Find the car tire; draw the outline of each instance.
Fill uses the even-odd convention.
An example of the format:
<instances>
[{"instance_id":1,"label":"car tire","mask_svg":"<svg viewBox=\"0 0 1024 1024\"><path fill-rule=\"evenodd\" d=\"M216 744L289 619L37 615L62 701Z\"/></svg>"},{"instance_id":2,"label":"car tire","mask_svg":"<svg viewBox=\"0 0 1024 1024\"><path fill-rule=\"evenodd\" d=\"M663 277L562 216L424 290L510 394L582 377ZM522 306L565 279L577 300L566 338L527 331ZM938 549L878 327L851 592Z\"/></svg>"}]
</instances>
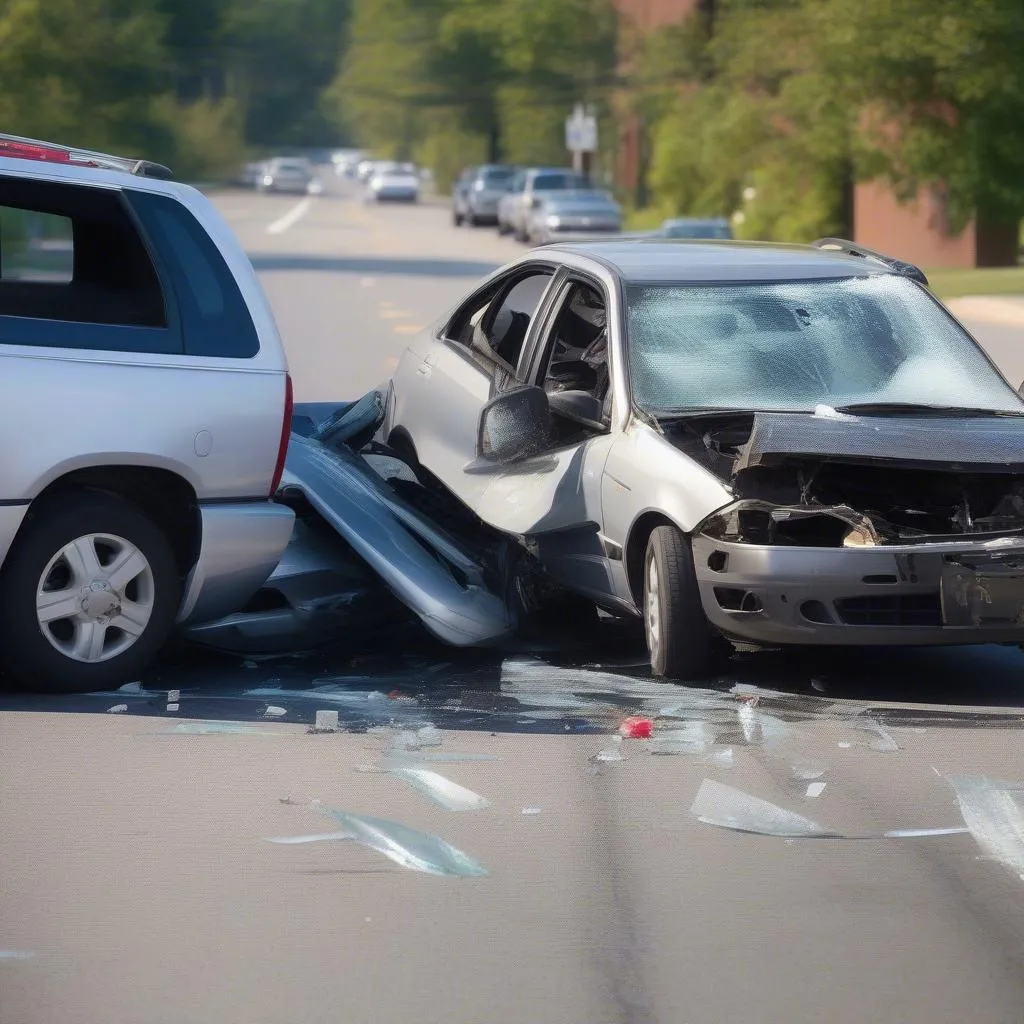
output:
<instances>
[{"instance_id":1,"label":"car tire","mask_svg":"<svg viewBox=\"0 0 1024 1024\"><path fill-rule=\"evenodd\" d=\"M79 491L53 499L31 511L24 530L0 572L0 637L3 641L7 666L19 683L31 690L69 693L109 688L132 680L153 661L172 631L181 599L182 579L168 538L136 505L123 499ZM67 593L64 608L91 599L92 607L58 618L53 596L45 609L46 586L50 594ZM121 563L132 576L123 581L111 575ZM132 601L131 614L124 617L125 601Z\"/></svg>"},{"instance_id":2,"label":"car tire","mask_svg":"<svg viewBox=\"0 0 1024 1024\"><path fill-rule=\"evenodd\" d=\"M681 680L701 679L713 675L723 660L728 644L711 626L702 606L689 538L673 525L656 527L649 538L644 561L642 618L653 674L658 677Z\"/></svg>"}]
</instances>

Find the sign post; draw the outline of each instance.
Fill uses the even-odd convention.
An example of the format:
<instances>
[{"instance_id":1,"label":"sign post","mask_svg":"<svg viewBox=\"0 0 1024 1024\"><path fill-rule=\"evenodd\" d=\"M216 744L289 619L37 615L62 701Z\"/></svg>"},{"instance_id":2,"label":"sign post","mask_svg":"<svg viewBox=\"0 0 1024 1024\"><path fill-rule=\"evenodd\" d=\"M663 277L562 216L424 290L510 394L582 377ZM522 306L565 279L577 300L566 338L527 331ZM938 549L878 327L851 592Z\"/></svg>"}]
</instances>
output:
<instances>
[{"instance_id":1,"label":"sign post","mask_svg":"<svg viewBox=\"0 0 1024 1024\"><path fill-rule=\"evenodd\" d=\"M593 154L597 151L597 120L593 113L585 110L583 104L577 104L572 115L565 121L565 130L566 148L572 153L574 170L589 176Z\"/></svg>"}]
</instances>

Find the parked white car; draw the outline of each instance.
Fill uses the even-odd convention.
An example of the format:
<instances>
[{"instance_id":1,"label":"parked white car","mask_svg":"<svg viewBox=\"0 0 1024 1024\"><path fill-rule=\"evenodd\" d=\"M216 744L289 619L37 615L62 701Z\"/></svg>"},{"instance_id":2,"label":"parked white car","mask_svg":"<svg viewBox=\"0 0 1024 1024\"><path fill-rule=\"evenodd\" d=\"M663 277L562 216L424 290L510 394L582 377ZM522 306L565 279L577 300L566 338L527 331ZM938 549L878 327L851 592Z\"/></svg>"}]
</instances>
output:
<instances>
[{"instance_id":1,"label":"parked white car","mask_svg":"<svg viewBox=\"0 0 1024 1024\"><path fill-rule=\"evenodd\" d=\"M267 301L248 258L220 214L198 190L168 180L170 172L158 166L0 135L0 435L7 439L0 481L0 635L5 665L24 685L54 690L94 690L135 678L160 650L176 624L214 619L243 605L274 570L291 537L294 513L272 500L283 472L291 421L291 385L284 351Z\"/></svg>"}]
</instances>

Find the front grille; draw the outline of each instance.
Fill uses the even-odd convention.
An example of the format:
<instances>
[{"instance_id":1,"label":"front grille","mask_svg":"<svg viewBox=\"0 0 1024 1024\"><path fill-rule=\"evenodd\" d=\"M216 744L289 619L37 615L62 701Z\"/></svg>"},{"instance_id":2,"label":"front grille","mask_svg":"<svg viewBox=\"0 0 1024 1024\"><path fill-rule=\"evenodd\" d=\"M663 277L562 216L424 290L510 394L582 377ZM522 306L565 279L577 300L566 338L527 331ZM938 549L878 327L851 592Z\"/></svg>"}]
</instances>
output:
<instances>
[{"instance_id":1,"label":"front grille","mask_svg":"<svg viewBox=\"0 0 1024 1024\"><path fill-rule=\"evenodd\" d=\"M942 626L941 606L939 593L928 594L884 595L857 597L835 600L835 608L841 622L847 625L868 626Z\"/></svg>"}]
</instances>

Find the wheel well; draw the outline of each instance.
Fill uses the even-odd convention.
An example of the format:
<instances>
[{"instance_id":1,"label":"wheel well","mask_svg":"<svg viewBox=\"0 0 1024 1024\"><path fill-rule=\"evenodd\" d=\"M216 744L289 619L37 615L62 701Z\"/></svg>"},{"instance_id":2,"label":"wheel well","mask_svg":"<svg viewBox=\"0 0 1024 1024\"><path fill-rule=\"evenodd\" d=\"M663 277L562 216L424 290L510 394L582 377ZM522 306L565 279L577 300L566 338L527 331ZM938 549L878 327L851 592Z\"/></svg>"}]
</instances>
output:
<instances>
[{"instance_id":1,"label":"wheel well","mask_svg":"<svg viewBox=\"0 0 1024 1024\"><path fill-rule=\"evenodd\" d=\"M644 583L643 579L644 567L644 557L651 534L659 526L676 526L669 518L659 512L646 512L639 517L630 530L624 553L625 568L631 594L638 608L642 605Z\"/></svg>"},{"instance_id":2,"label":"wheel well","mask_svg":"<svg viewBox=\"0 0 1024 1024\"><path fill-rule=\"evenodd\" d=\"M150 467L128 466L98 466L73 471L52 482L34 500L32 507L76 490L93 491L133 501L165 534L170 544L181 575L186 576L198 558L201 535L201 524L196 493L183 478L168 470Z\"/></svg>"}]
</instances>

